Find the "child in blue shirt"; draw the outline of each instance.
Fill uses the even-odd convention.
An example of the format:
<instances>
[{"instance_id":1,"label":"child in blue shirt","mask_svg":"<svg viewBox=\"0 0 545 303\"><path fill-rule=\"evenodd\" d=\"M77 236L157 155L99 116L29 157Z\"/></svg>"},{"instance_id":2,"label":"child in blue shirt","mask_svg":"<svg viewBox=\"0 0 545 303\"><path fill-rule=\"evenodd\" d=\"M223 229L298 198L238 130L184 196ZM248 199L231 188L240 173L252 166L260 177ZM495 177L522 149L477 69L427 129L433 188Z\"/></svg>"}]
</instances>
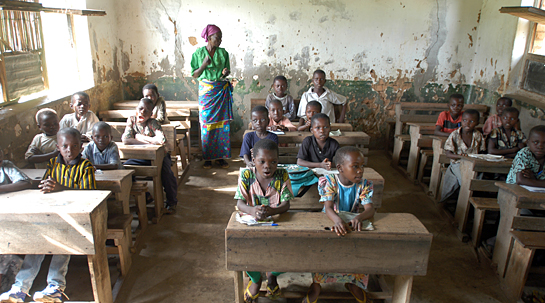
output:
<instances>
[{"instance_id":1,"label":"child in blue shirt","mask_svg":"<svg viewBox=\"0 0 545 303\"><path fill-rule=\"evenodd\" d=\"M117 145L112 141L111 126L105 122L100 121L94 124L92 131L92 140L83 150L82 157L87 159L98 169L104 170L123 169L123 166L121 162Z\"/></svg>"}]
</instances>

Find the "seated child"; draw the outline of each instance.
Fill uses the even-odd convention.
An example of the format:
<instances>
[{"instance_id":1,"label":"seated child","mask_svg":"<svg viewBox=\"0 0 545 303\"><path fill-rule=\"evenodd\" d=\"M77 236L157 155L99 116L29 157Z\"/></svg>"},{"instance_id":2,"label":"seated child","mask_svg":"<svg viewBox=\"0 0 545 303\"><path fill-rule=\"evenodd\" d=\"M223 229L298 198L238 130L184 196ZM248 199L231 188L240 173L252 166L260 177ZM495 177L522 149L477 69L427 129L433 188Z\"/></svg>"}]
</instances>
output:
<instances>
[{"instance_id":1,"label":"seated child","mask_svg":"<svg viewBox=\"0 0 545 303\"><path fill-rule=\"evenodd\" d=\"M273 131L284 131L282 132L291 131L296 131L296 128L289 119L284 116L283 111L282 103L278 100L272 100L269 105L270 119L267 129Z\"/></svg>"},{"instance_id":2,"label":"seated child","mask_svg":"<svg viewBox=\"0 0 545 303\"><path fill-rule=\"evenodd\" d=\"M166 145L166 139L162 130L161 126L155 119L151 118L153 107L153 101L146 98L142 98L137 106L135 116L128 117L126 127L122 137L123 143L129 145L140 145L144 144L161 145ZM177 198L177 181L172 171L171 166L172 161L169 152L163 158L161 173L162 184L166 194L166 213L171 214L175 212L178 201ZM151 166L151 160L129 159L123 164L128 165L136 165Z\"/></svg>"},{"instance_id":3,"label":"seated child","mask_svg":"<svg viewBox=\"0 0 545 303\"><path fill-rule=\"evenodd\" d=\"M32 187L30 179L9 160L4 160L4 154L2 149L0 149L0 193L12 192L27 189ZM18 270L22 264L22 259L16 255L0 255L0 281L2 281L2 277L7 274L10 267L14 270Z\"/></svg>"},{"instance_id":4,"label":"seated child","mask_svg":"<svg viewBox=\"0 0 545 303\"><path fill-rule=\"evenodd\" d=\"M93 126L92 133L92 141L84 149L82 154L83 158L88 159L96 169L106 170L123 169L123 166L121 162L117 145L112 141L111 126L105 122L100 121Z\"/></svg>"},{"instance_id":5,"label":"seated child","mask_svg":"<svg viewBox=\"0 0 545 303\"><path fill-rule=\"evenodd\" d=\"M444 149L447 157L450 158L450 164L443 178L443 188L440 202L444 202L449 197L459 188L461 183L460 158L469 154L476 154L485 151L485 143L483 135L478 131L474 129L479 123L480 116L479 112L473 109L469 109L462 114L461 119L462 126L450 134L444 145Z\"/></svg>"},{"instance_id":6,"label":"seated child","mask_svg":"<svg viewBox=\"0 0 545 303\"><path fill-rule=\"evenodd\" d=\"M237 199L237 207L239 211L250 215L259 220L263 220L270 216L283 213L289 210L290 206L290 201L294 198L288 173L285 169L281 168L277 169L279 154L277 143L268 139L264 139L259 141L254 145L253 156L255 167L242 169L238 181L238 187L234 199ZM246 272L251 279L245 291L244 296L244 302L256 302L262 282L260 272ZM280 291L277 281L277 276L281 274L280 272L272 272L267 274L268 281L267 288L268 295L274 300L280 295Z\"/></svg>"},{"instance_id":7,"label":"seated child","mask_svg":"<svg viewBox=\"0 0 545 303\"><path fill-rule=\"evenodd\" d=\"M530 131L527 142L527 147L522 148L515 157L511 168L507 177L506 183L539 187L545 187L545 173L543 173L543 169L545 161L545 125L539 125L532 128Z\"/></svg>"},{"instance_id":8,"label":"seated child","mask_svg":"<svg viewBox=\"0 0 545 303\"><path fill-rule=\"evenodd\" d=\"M339 175L331 174L320 177L318 188L320 196L320 203L324 203L324 211L327 216L334 224L332 230L339 236L345 236L349 231L362 231L362 221L372 218L375 212L372 202L373 188L373 182L363 179L364 165L364 156L358 148L350 146L339 148L334 159ZM313 282L303 302L309 303L316 302L321 290L320 284L331 282L337 283L344 282L347 290L356 298L357 302L366 302L366 291L368 280L368 274L324 273L313 273ZM359 208L363 208L363 212L359 213Z\"/></svg>"},{"instance_id":9,"label":"seated child","mask_svg":"<svg viewBox=\"0 0 545 303\"><path fill-rule=\"evenodd\" d=\"M297 128L298 131L309 131L310 129L311 118L317 113L321 113L322 107L322 106L319 102L315 101L311 101L307 103L305 111L305 116L300 118L298 127Z\"/></svg>"},{"instance_id":10,"label":"seated child","mask_svg":"<svg viewBox=\"0 0 545 303\"><path fill-rule=\"evenodd\" d=\"M488 140L488 153L496 155L503 155L509 158L514 158L519 150L525 147L526 138L522 131L516 129L515 127L519 120L519 111L513 107L507 107L502 111L501 118L502 124L497 128L493 129L490 133Z\"/></svg>"},{"instance_id":11,"label":"seated child","mask_svg":"<svg viewBox=\"0 0 545 303\"><path fill-rule=\"evenodd\" d=\"M297 165L313 168L323 168L329 170L331 169L332 165L331 161L335 155L336 152L339 148L339 144L336 140L329 137L330 127L330 122L329 118L326 114L320 113L313 116L311 120L311 129L312 135L305 138L302 143L297 156Z\"/></svg>"},{"instance_id":12,"label":"seated child","mask_svg":"<svg viewBox=\"0 0 545 303\"><path fill-rule=\"evenodd\" d=\"M147 84L142 88L143 97L152 100L154 106L151 117L157 120L161 124L166 124L170 123L170 122L167 116L166 109L166 105L165 101L163 97L159 95L157 86L153 84Z\"/></svg>"},{"instance_id":13,"label":"seated child","mask_svg":"<svg viewBox=\"0 0 545 303\"><path fill-rule=\"evenodd\" d=\"M299 106L298 113L298 117L304 117L307 103L311 101L318 101L322 106L322 113L328 115L331 121L335 121L335 114L333 104L341 104L343 105L341 113L339 118L338 123L344 123L346 111L347 103L346 97L339 95L324 87L326 80L326 76L324 71L319 69L314 72L312 81L313 85L307 92L303 93Z\"/></svg>"},{"instance_id":14,"label":"seated child","mask_svg":"<svg viewBox=\"0 0 545 303\"><path fill-rule=\"evenodd\" d=\"M38 134L34 137L25 154L25 159L30 163L34 163L35 168L41 169L45 169L50 159L57 156L59 152L56 147L57 145L57 133L59 130L59 120L57 114L54 110L47 108L37 111L36 118L37 126L43 133Z\"/></svg>"},{"instance_id":15,"label":"seated child","mask_svg":"<svg viewBox=\"0 0 545 303\"><path fill-rule=\"evenodd\" d=\"M252 126L255 131L247 133L243 138L243 142L241 148L240 155L244 160L248 168L254 166L251 155L253 146L261 139L268 139L273 141L278 144L278 139L277 135L267 131L267 126L269 123L268 111L266 107L260 105L253 108L251 112L251 120Z\"/></svg>"},{"instance_id":16,"label":"seated child","mask_svg":"<svg viewBox=\"0 0 545 303\"><path fill-rule=\"evenodd\" d=\"M94 124L99 121L98 117L91 111L89 110L90 106L90 99L88 94L84 92L78 92L71 96L71 101L70 106L74 111L74 113L64 115L59 124L61 129L63 128L70 127L77 129L82 135L82 140L88 143L91 139L92 134L91 132Z\"/></svg>"},{"instance_id":17,"label":"seated child","mask_svg":"<svg viewBox=\"0 0 545 303\"><path fill-rule=\"evenodd\" d=\"M70 189L83 189L92 190L96 189L94 171L95 169L89 161L81 157L81 134L77 129L71 128L63 128L57 134L57 147L60 152L58 156L50 159L44 177L39 186L40 190L45 193ZM36 292L33 297L33 301L44 302L60 302L66 285L66 275L70 258L70 255L53 255L51 261L47 278L48 286L42 291ZM25 256L21 269L17 275L11 290L0 295L0 301L5 302L23 302L32 286L33 282L39 271L45 255L29 255Z\"/></svg>"},{"instance_id":18,"label":"seated child","mask_svg":"<svg viewBox=\"0 0 545 303\"><path fill-rule=\"evenodd\" d=\"M450 134L461 126L461 122L463 111L464 103L464 99L463 95L459 94L452 94L449 98L449 111L445 111L441 112L436 123L436 128L434 134L438 136L449 136Z\"/></svg>"},{"instance_id":19,"label":"seated child","mask_svg":"<svg viewBox=\"0 0 545 303\"><path fill-rule=\"evenodd\" d=\"M282 104L284 115L288 120L296 119L294 100L292 96L286 93L288 85L287 80L284 76L278 76L274 78L273 85L274 92L267 96L265 105L270 111L271 109L270 104L272 100L279 100Z\"/></svg>"},{"instance_id":20,"label":"seated child","mask_svg":"<svg viewBox=\"0 0 545 303\"><path fill-rule=\"evenodd\" d=\"M489 116L485 122L482 129L485 137L489 135L493 129L497 128L502 126L501 116L505 108L513 106L512 105L512 100L506 97L502 97L497 100L496 107L496 114Z\"/></svg>"}]
</instances>

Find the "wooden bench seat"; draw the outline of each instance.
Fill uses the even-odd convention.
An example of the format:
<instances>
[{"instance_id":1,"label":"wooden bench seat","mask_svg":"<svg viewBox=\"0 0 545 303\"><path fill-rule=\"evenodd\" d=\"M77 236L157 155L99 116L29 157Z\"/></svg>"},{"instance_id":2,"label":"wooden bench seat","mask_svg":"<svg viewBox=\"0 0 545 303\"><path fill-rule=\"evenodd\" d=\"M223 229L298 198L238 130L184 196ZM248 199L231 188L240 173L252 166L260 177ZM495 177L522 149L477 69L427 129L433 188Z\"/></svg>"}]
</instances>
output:
<instances>
[{"instance_id":1,"label":"wooden bench seat","mask_svg":"<svg viewBox=\"0 0 545 303\"><path fill-rule=\"evenodd\" d=\"M134 199L137 210L139 225L135 233L133 240L135 241L133 247L137 248L147 227L148 223L147 209L146 192L148 191L148 187L146 182L133 182L130 194Z\"/></svg>"},{"instance_id":2,"label":"wooden bench seat","mask_svg":"<svg viewBox=\"0 0 545 303\"><path fill-rule=\"evenodd\" d=\"M420 161L419 168L417 176L417 182L421 184L424 178L424 171L426 167L430 162L429 162L433 157L433 150L429 149L421 149L420 152Z\"/></svg>"},{"instance_id":3,"label":"wooden bench seat","mask_svg":"<svg viewBox=\"0 0 545 303\"><path fill-rule=\"evenodd\" d=\"M475 248L479 247L481 240L482 231L484 224L484 222L486 211L499 211L499 205L496 198L470 197L469 201L474 208L474 218L472 232L472 243Z\"/></svg>"},{"instance_id":4,"label":"wooden bench seat","mask_svg":"<svg viewBox=\"0 0 545 303\"><path fill-rule=\"evenodd\" d=\"M128 214L124 214L120 215L114 215L109 217L107 223L107 235L106 239L113 240L115 247L107 247L107 254L115 254L119 255L120 261L121 275L126 276L130 269L132 262L131 251L130 251L132 244L132 236L131 229L132 215Z\"/></svg>"}]
</instances>

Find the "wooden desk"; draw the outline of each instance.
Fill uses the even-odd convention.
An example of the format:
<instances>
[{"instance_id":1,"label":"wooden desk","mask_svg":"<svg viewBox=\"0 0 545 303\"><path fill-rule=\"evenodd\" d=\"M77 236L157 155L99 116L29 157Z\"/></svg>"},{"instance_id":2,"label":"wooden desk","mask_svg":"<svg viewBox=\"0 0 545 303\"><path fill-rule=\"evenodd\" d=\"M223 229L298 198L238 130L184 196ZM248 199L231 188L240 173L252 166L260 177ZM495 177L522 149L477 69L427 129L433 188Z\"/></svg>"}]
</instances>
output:
<instances>
[{"instance_id":1,"label":"wooden desk","mask_svg":"<svg viewBox=\"0 0 545 303\"><path fill-rule=\"evenodd\" d=\"M127 109L125 110L112 110L100 111L97 116L104 121L125 121L131 116L135 115L135 109ZM169 120L173 121L178 120L188 120L190 114L190 110L186 108L182 109L167 109L166 114Z\"/></svg>"},{"instance_id":2,"label":"wooden desk","mask_svg":"<svg viewBox=\"0 0 545 303\"><path fill-rule=\"evenodd\" d=\"M429 186L429 192L436 200L438 197L438 191L440 186L441 178L441 166L443 162L448 162L448 159L445 154L443 148L444 144L448 137L436 136L431 136L432 140L433 156L432 168Z\"/></svg>"},{"instance_id":3,"label":"wooden desk","mask_svg":"<svg viewBox=\"0 0 545 303\"><path fill-rule=\"evenodd\" d=\"M288 212L278 216L274 221L280 225L275 227L267 226L252 227L236 222L234 212L225 231L227 269L235 272L235 297L237 303L243 303L243 288L242 271L256 271L265 272L269 271L300 272L341 272L396 275L392 302L410 302L413 275L426 275L432 235L413 214L390 214L376 213L374 219L375 231L352 232L343 237L338 237L330 230L325 230L333 225L324 213L298 212ZM266 252L266 256L282 256L282 258L256 257L256 252ZM371 292L368 297L372 298L377 295ZM365 261L361 260L365 255Z\"/></svg>"},{"instance_id":4,"label":"wooden desk","mask_svg":"<svg viewBox=\"0 0 545 303\"><path fill-rule=\"evenodd\" d=\"M165 101L166 108L169 109L190 109L198 110L198 101ZM117 102L113 104L114 108L114 109L118 109L122 110L125 109L129 109L134 110L137 106L139 104L140 100L125 100L127 101L123 101Z\"/></svg>"},{"instance_id":5,"label":"wooden desk","mask_svg":"<svg viewBox=\"0 0 545 303\"><path fill-rule=\"evenodd\" d=\"M417 171L420 152L421 147L431 147L432 139L426 135L430 135L434 133L435 127L435 123L416 123L412 122L407 124L409 125L410 142L410 146L409 157L407 167L407 172L411 180L415 180L417 175Z\"/></svg>"},{"instance_id":6,"label":"wooden desk","mask_svg":"<svg viewBox=\"0 0 545 303\"><path fill-rule=\"evenodd\" d=\"M461 157L460 168L462 180L460 187L456 208L455 217L454 219L457 225L457 228L460 233L459 236L463 234L466 229L469 210L469 198L472 194L473 191L496 191L497 189L492 180L477 180L475 179L478 173L482 172L508 174L512 164L512 159L499 162L493 162L470 157Z\"/></svg>"},{"instance_id":7,"label":"wooden desk","mask_svg":"<svg viewBox=\"0 0 545 303\"><path fill-rule=\"evenodd\" d=\"M136 176L151 176L153 180L155 207L156 216L153 220L158 223L163 213L164 204L163 195L163 189L161 177L161 171L164 157L166 156L165 147L160 145L126 145L122 143L116 143L118 147L121 159L128 159L132 158L136 159L149 160L151 161L151 166L142 166L130 165L124 167L134 170Z\"/></svg>"},{"instance_id":8,"label":"wooden desk","mask_svg":"<svg viewBox=\"0 0 545 303\"><path fill-rule=\"evenodd\" d=\"M345 132L340 136L332 136L331 138L337 140L340 145L365 146L369 145L370 136L363 132ZM280 144L287 143L302 143L305 138L313 134L310 132L303 132L296 131L292 132L286 132L282 135L278 135L279 142ZM245 130L244 135L250 132L253 132L253 130Z\"/></svg>"},{"instance_id":9,"label":"wooden desk","mask_svg":"<svg viewBox=\"0 0 545 303\"><path fill-rule=\"evenodd\" d=\"M69 190L44 194L36 189L0 194L0 254L54 254L87 255L93 291L95 302L106 303L113 302L112 293L106 248L107 213L106 200L110 194L110 191L90 190Z\"/></svg>"},{"instance_id":10,"label":"wooden desk","mask_svg":"<svg viewBox=\"0 0 545 303\"><path fill-rule=\"evenodd\" d=\"M95 174L97 189L102 190L109 190L114 193L116 200L121 201L124 214L130 214L129 203L130 193L132 186L132 175L134 174L134 170L127 169L125 170L103 170L101 174ZM45 173L46 169L21 169L25 174L34 181L42 180Z\"/></svg>"},{"instance_id":11,"label":"wooden desk","mask_svg":"<svg viewBox=\"0 0 545 303\"><path fill-rule=\"evenodd\" d=\"M545 194L541 193L531 192L520 186L515 184L507 184L503 182L496 182L495 185L499 188L498 197L498 201L500 208L500 218L492 260L497 266L497 271L500 277L504 277L507 261L510 253L513 240L510 234L510 230L514 228L513 224L515 216L519 216L522 209L545 210Z\"/></svg>"}]
</instances>

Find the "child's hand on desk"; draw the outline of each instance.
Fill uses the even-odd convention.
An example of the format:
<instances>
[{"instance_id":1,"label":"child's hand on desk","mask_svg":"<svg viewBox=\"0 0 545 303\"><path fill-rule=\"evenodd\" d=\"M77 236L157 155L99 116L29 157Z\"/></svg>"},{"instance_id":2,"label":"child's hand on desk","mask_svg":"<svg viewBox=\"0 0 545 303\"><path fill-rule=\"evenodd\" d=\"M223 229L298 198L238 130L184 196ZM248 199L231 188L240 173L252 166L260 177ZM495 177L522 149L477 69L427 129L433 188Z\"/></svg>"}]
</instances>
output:
<instances>
[{"instance_id":1,"label":"child's hand on desk","mask_svg":"<svg viewBox=\"0 0 545 303\"><path fill-rule=\"evenodd\" d=\"M343 236L347 234L348 232L348 227L346 223L341 219L339 217L339 220L335 222L335 224L332 228L333 231L339 236Z\"/></svg>"},{"instance_id":2,"label":"child's hand on desk","mask_svg":"<svg viewBox=\"0 0 545 303\"><path fill-rule=\"evenodd\" d=\"M361 228L362 224L360 220L356 218L353 218L349 223L349 224L353 231L361 231Z\"/></svg>"},{"instance_id":3,"label":"child's hand on desk","mask_svg":"<svg viewBox=\"0 0 545 303\"><path fill-rule=\"evenodd\" d=\"M533 180L536 179L534 174L532 170L528 168L527 168L523 170L522 169L521 173L523 177L529 179Z\"/></svg>"},{"instance_id":4,"label":"child's hand on desk","mask_svg":"<svg viewBox=\"0 0 545 303\"><path fill-rule=\"evenodd\" d=\"M42 180L39 185L40 191L44 193L48 193L59 189L59 184L54 180L50 178L52 177L48 177L46 180Z\"/></svg>"},{"instance_id":5,"label":"child's hand on desk","mask_svg":"<svg viewBox=\"0 0 545 303\"><path fill-rule=\"evenodd\" d=\"M328 158L324 159L321 163L321 167L327 170L331 170L331 160L330 162Z\"/></svg>"},{"instance_id":6,"label":"child's hand on desk","mask_svg":"<svg viewBox=\"0 0 545 303\"><path fill-rule=\"evenodd\" d=\"M258 205L253 207L253 214L250 215L254 216L258 221L266 219L267 217L267 212L268 206Z\"/></svg>"}]
</instances>

